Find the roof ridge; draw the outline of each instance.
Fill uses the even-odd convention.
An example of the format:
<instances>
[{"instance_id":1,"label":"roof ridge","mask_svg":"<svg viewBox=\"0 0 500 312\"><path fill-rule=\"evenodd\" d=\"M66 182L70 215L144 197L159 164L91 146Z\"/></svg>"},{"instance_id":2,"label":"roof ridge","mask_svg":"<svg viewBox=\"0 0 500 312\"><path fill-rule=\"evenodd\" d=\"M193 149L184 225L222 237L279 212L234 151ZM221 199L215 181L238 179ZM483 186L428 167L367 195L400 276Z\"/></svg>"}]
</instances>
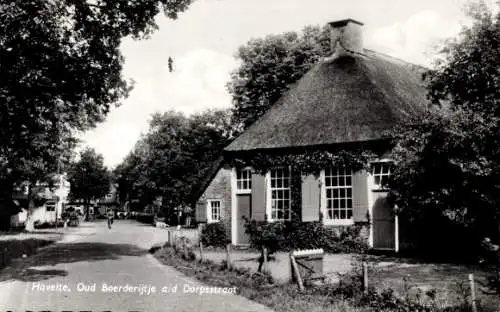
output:
<instances>
[{"instance_id":1,"label":"roof ridge","mask_svg":"<svg viewBox=\"0 0 500 312\"><path fill-rule=\"evenodd\" d=\"M322 59L325 61L331 61L336 59L341 55L338 55L338 51L336 49L337 45L338 45L345 51L351 54L356 55L367 56L366 54L358 51L353 50L346 48L343 44L339 37L336 41L336 42L333 43L335 46L333 54Z\"/></svg>"},{"instance_id":2,"label":"roof ridge","mask_svg":"<svg viewBox=\"0 0 500 312\"><path fill-rule=\"evenodd\" d=\"M395 57L386 53L383 53L375 50L369 49L364 48L365 51L368 51L374 54L374 55L383 57L389 59L387 60L392 60L401 63L403 63L412 67L416 67L427 70L429 70L431 69L423 65L416 64L412 62L410 62L401 58ZM364 54L364 55L368 56L369 55Z\"/></svg>"}]
</instances>

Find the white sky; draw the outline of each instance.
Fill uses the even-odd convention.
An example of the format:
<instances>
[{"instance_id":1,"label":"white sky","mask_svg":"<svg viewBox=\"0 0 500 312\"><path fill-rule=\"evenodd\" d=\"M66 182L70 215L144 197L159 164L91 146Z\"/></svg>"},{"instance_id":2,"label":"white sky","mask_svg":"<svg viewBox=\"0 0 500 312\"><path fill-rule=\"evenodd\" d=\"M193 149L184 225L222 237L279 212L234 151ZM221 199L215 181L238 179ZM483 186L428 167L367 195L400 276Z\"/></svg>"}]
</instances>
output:
<instances>
[{"instance_id":1,"label":"white sky","mask_svg":"<svg viewBox=\"0 0 500 312\"><path fill-rule=\"evenodd\" d=\"M294 30L300 30L307 25L323 25L331 21L347 18L354 18L364 23L364 33L365 47L395 56L414 63L429 65L433 45L440 39L456 35L464 21L462 10L463 0L305 0L198 0L176 21L171 21L162 16L157 18L160 28L150 39L140 41L124 40L121 50L125 57L124 76L135 80L135 88L121 106L111 111L106 121L83 136L84 144L93 147L104 156L106 165L113 167L120 163L133 147L141 132L147 132L149 118L153 112L174 109L188 114L211 107L228 107L232 104L225 87L230 73L238 64L233 56L237 48L252 38ZM169 73L167 65L169 56L173 57L175 72Z\"/></svg>"}]
</instances>

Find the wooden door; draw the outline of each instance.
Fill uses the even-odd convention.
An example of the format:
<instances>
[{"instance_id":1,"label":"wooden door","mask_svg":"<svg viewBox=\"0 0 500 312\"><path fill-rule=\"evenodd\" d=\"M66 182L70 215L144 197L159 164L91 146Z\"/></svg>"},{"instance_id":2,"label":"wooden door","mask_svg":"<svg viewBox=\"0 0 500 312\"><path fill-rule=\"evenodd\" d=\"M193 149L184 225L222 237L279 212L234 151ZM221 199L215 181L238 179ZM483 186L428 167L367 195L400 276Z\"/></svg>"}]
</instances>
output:
<instances>
[{"instance_id":1,"label":"wooden door","mask_svg":"<svg viewBox=\"0 0 500 312\"><path fill-rule=\"evenodd\" d=\"M386 197L388 192L380 191L373 191L373 197L374 201L373 210L373 249L386 249L395 250L395 220L392 208L387 201Z\"/></svg>"},{"instance_id":2,"label":"wooden door","mask_svg":"<svg viewBox=\"0 0 500 312\"><path fill-rule=\"evenodd\" d=\"M242 194L237 196L237 207L236 211L237 229L237 238L236 243L242 245L249 244L248 236L245 232L245 223L243 217L250 219L251 199L251 194Z\"/></svg>"}]
</instances>

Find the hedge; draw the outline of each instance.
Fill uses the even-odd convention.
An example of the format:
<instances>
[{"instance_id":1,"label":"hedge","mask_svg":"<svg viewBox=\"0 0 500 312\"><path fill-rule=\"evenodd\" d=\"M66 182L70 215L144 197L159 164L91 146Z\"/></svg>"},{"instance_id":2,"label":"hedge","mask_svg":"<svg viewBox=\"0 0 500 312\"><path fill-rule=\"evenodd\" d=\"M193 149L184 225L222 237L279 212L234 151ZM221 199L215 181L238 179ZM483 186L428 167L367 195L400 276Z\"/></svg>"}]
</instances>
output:
<instances>
[{"instance_id":1,"label":"hedge","mask_svg":"<svg viewBox=\"0 0 500 312\"><path fill-rule=\"evenodd\" d=\"M246 232L249 236L251 246L258 249L265 247L271 252L282 251L289 251L295 249L308 249L323 248L325 252L334 253L364 253L368 248L367 239L361 236L361 231L364 225L357 225L345 227L327 227L319 222L278 222L270 223L263 221L250 220L245 222Z\"/></svg>"},{"instance_id":2,"label":"hedge","mask_svg":"<svg viewBox=\"0 0 500 312\"><path fill-rule=\"evenodd\" d=\"M204 226L201 233L200 239L204 246L223 247L227 244L231 242L227 235L227 232L223 223L221 221L216 223L210 223Z\"/></svg>"}]
</instances>

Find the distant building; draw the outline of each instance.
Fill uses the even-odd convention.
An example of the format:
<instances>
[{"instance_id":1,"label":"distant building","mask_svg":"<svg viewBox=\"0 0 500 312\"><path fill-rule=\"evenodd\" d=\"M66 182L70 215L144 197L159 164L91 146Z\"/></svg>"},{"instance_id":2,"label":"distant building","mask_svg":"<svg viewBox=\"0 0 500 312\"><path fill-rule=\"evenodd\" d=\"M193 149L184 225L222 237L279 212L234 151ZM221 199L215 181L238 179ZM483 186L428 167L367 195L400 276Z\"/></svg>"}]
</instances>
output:
<instances>
[{"instance_id":1,"label":"distant building","mask_svg":"<svg viewBox=\"0 0 500 312\"><path fill-rule=\"evenodd\" d=\"M120 202L118 190L118 184L114 183L111 183L110 186L109 192L102 198L98 200L97 201L97 205L104 208L104 211L107 208L111 208L116 210L120 208ZM103 209L101 207L99 211L100 213Z\"/></svg>"},{"instance_id":2,"label":"distant building","mask_svg":"<svg viewBox=\"0 0 500 312\"><path fill-rule=\"evenodd\" d=\"M33 186L34 200L34 207L31 212L28 211L29 205L28 199L29 183L23 183L15 189L13 194L14 204L18 206L21 211L11 217L11 226L16 227L24 226L30 217L34 224L53 223L57 220L61 221L61 215L68 203L68 196L70 191L71 185L67 178L66 173L53 176L52 183L42 182L38 182Z\"/></svg>"}]
</instances>

